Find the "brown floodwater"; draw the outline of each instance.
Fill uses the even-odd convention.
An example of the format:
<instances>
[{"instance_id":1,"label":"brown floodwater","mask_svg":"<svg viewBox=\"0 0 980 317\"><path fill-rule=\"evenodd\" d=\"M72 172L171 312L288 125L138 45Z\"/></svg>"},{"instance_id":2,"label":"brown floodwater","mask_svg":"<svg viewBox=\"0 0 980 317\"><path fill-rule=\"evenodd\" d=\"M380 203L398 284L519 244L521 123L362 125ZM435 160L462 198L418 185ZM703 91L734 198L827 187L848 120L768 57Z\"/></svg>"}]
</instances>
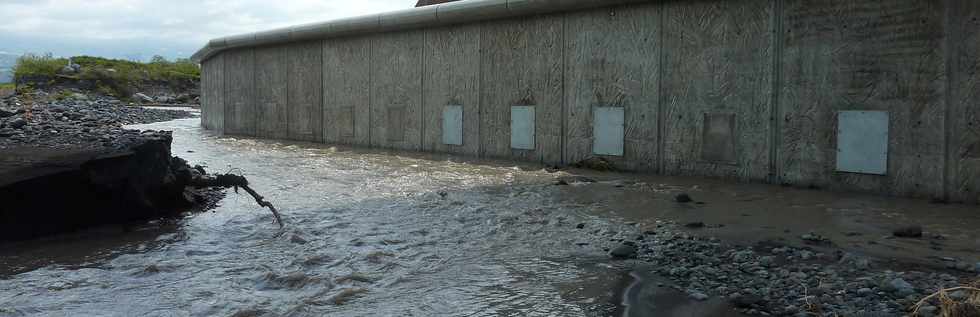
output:
<instances>
[{"instance_id":1,"label":"brown floodwater","mask_svg":"<svg viewBox=\"0 0 980 317\"><path fill-rule=\"evenodd\" d=\"M940 264L939 256L978 261L980 214L975 206L929 204L923 201L815 191L756 184L734 184L708 179L575 171L600 181L555 187L555 178L569 173L549 173L539 165L426 154L357 149L313 144L214 136L199 128L199 119L186 119L134 127L174 131L173 154L217 172L244 173L257 191L280 208L287 227L280 231L269 213L247 196L230 193L215 211L127 227L106 227L34 241L0 245L0 316L621 316L732 316L736 314L721 297L698 303L635 261L611 261L605 250L663 222L703 222L708 226L691 232L745 245L773 241L800 245L799 235L812 231L830 239L837 247L874 256ZM887 239L893 227L911 223L923 224L930 239ZM681 204L672 201L674 194L686 191L699 203Z\"/></svg>"},{"instance_id":2,"label":"brown floodwater","mask_svg":"<svg viewBox=\"0 0 980 317\"><path fill-rule=\"evenodd\" d=\"M174 130L173 154L217 172L234 172L246 175L255 189L281 210L287 227L280 231L267 211L258 207L250 197L231 193L214 212L190 215L182 219L157 221L134 227L108 227L38 240L0 246L0 316L500 316L609 316L619 311L617 284L627 284L629 264L610 262L604 249L636 229L619 221L596 216L591 205L565 201L557 194L564 189L553 185L555 176L539 166L490 161L466 161L452 157L340 148L321 145L214 136L200 129L197 118L139 126L135 128ZM604 233L593 237L574 227L579 222Z\"/></svg>"}]
</instances>

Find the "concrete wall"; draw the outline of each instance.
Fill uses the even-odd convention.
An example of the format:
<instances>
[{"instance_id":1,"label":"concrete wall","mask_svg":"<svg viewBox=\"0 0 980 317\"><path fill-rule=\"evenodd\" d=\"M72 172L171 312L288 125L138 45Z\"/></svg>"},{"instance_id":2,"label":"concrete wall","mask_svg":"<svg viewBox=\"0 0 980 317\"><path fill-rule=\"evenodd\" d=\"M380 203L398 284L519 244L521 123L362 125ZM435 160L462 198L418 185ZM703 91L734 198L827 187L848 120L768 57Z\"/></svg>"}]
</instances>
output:
<instances>
[{"instance_id":1,"label":"concrete wall","mask_svg":"<svg viewBox=\"0 0 980 317\"><path fill-rule=\"evenodd\" d=\"M980 62L980 3L952 0L834 0L706 1L654 1L475 22L306 40L302 42L230 49L215 53L203 62L203 126L228 133L418 151L440 152L566 165L598 155L623 169L674 175L692 175L978 203L980 196ZM837 112L847 110L881 110L889 112L887 170L884 176L837 171ZM622 156L594 154L597 109L610 107L623 109ZM534 106L534 149L520 150L511 147L511 106ZM462 145L443 145L442 114L447 105L463 107Z\"/></svg>"}]
</instances>

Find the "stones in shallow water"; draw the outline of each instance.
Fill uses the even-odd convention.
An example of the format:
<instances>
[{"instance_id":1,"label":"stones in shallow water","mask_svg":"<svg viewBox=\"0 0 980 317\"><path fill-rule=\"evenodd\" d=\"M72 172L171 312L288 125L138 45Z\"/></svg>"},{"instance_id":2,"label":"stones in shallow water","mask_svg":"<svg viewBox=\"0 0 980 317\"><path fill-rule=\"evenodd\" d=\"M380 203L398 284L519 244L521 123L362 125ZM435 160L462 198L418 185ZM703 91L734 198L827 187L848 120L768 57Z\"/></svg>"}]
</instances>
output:
<instances>
[{"instance_id":1,"label":"stones in shallow water","mask_svg":"<svg viewBox=\"0 0 980 317\"><path fill-rule=\"evenodd\" d=\"M901 278L895 278L891 280L884 286L885 290L890 292L901 297L905 297L916 293L915 288L908 282Z\"/></svg>"},{"instance_id":2,"label":"stones in shallow water","mask_svg":"<svg viewBox=\"0 0 980 317\"><path fill-rule=\"evenodd\" d=\"M696 292L692 292L688 295L693 299L699 301L704 301L710 298L709 296L701 292L698 292L694 291Z\"/></svg>"},{"instance_id":3,"label":"stones in shallow water","mask_svg":"<svg viewBox=\"0 0 980 317\"><path fill-rule=\"evenodd\" d=\"M623 244L613 249L610 253L611 256L616 259L624 259L635 258L637 255L637 250L635 246L626 244Z\"/></svg>"},{"instance_id":4,"label":"stones in shallow water","mask_svg":"<svg viewBox=\"0 0 980 317\"><path fill-rule=\"evenodd\" d=\"M919 225L912 225L899 228L893 231L893 235L897 237L908 238L921 238L923 235L923 228Z\"/></svg>"},{"instance_id":5,"label":"stones in shallow water","mask_svg":"<svg viewBox=\"0 0 980 317\"><path fill-rule=\"evenodd\" d=\"M706 227L704 226L706 225L702 222L692 222L685 224L686 229L687 228L694 229L698 229Z\"/></svg>"}]
</instances>

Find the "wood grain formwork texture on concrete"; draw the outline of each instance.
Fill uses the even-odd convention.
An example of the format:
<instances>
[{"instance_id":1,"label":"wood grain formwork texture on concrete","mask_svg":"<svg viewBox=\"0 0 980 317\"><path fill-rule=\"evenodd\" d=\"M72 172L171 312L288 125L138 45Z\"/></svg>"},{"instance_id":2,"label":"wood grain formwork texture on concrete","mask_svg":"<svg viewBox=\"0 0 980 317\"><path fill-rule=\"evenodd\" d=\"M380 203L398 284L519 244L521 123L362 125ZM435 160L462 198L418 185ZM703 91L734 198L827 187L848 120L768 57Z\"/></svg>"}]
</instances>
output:
<instances>
[{"instance_id":1,"label":"wood grain formwork texture on concrete","mask_svg":"<svg viewBox=\"0 0 980 317\"><path fill-rule=\"evenodd\" d=\"M322 125L323 117L323 78L322 74L324 70L322 64L323 55L322 51L323 47L321 43L315 41L289 44L286 48L287 54L286 66L287 88L287 120L288 134L290 139L306 141L323 141Z\"/></svg>"},{"instance_id":2,"label":"wood grain formwork texture on concrete","mask_svg":"<svg viewBox=\"0 0 980 317\"><path fill-rule=\"evenodd\" d=\"M595 156L593 150L594 110L599 107L622 107L625 115L622 156L602 156L618 168L628 170L656 171L658 166L658 106L660 99L660 62L663 45L660 41L661 5L638 5L626 7L615 7L570 13L566 16L564 90L565 105L564 158L565 163L575 163Z\"/></svg>"},{"instance_id":3,"label":"wood grain formwork texture on concrete","mask_svg":"<svg viewBox=\"0 0 980 317\"><path fill-rule=\"evenodd\" d=\"M382 33L371 36L372 45L371 56L371 116L371 146L375 147L419 151L422 143L422 64L423 30L415 30L400 32Z\"/></svg>"},{"instance_id":4,"label":"wood grain formwork texture on concrete","mask_svg":"<svg viewBox=\"0 0 980 317\"><path fill-rule=\"evenodd\" d=\"M670 175L693 175L728 178L746 181L765 181L769 175L770 159L770 101L772 85L772 5L766 1L679 1L664 3L664 59L661 121L663 125L663 173Z\"/></svg>"},{"instance_id":5,"label":"wood grain formwork texture on concrete","mask_svg":"<svg viewBox=\"0 0 980 317\"><path fill-rule=\"evenodd\" d=\"M480 136L482 145L481 157L506 158L551 164L561 163L562 141L563 35L564 15L547 15L496 21L484 24L480 38L481 44L481 121ZM512 106L533 106L535 110L535 150L511 149L510 115Z\"/></svg>"},{"instance_id":6,"label":"wood grain formwork texture on concrete","mask_svg":"<svg viewBox=\"0 0 980 317\"><path fill-rule=\"evenodd\" d=\"M205 128L220 133L224 133L224 94L223 87L224 83L223 76L223 65L224 67L223 52L210 58L202 64L202 123Z\"/></svg>"},{"instance_id":7,"label":"wood grain formwork texture on concrete","mask_svg":"<svg viewBox=\"0 0 980 317\"><path fill-rule=\"evenodd\" d=\"M427 151L478 156L480 148L480 46L481 24L471 24L449 27L437 28L426 30L424 35L423 107L423 150ZM446 106L462 106L463 112L462 130L463 134L462 145L447 145L443 143L443 112Z\"/></svg>"},{"instance_id":8,"label":"wood grain formwork texture on concrete","mask_svg":"<svg viewBox=\"0 0 980 317\"><path fill-rule=\"evenodd\" d=\"M330 39L323 42L323 133L324 141L328 143L363 146L370 146L370 133L371 75L370 71L371 59L371 39L363 36Z\"/></svg>"},{"instance_id":9,"label":"wood grain formwork texture on concrete","mask_svg":"<svg viewBox=\"0 0 980 317\"><path fill-rule=\"evenodd\" d=\"M903 196L941 197L943 193L944 169L946 81L943 42L944 9L942 0L852 1L848 0L814 1L786 0L782 14L783 32L780 36L784 53L780 67L782 80L779 107L782 117L779 145L779 174L781 181L791 184L822 187L838 190L853 190ZM837 150L837 112L846 110L867 110L888 111L890 120L889 151L886 176L835 172Z\"/></svg>"},{"instance_id":10,"label":"wood grain formwork texture on concrete","mask_svg":"<svg viewBox=\"0 0 980 317\"><path fill-rule=\"evenodd\" d=\"M223 72L224 86L225 118L224 122L225 132L232 135L254 136L256 117L254 91L254 48L243 48L224 52L224 67Z\"/></svg>"},{"instance_id":11,"label":"wood grain formwork texture on concrete","mask_svg":"<svg viewBox=\"0 0 980 317\"><path fill-rule=\"evenodd\" d=\"M980 1L960 1L950 0L947 10L948 29L947 34L947 47L950 58L949 73L950 88L947 137L949 137L947 190L951 200L977 204L980 200Z\"/></svg>"},{"instance_id":12,"label":"wood grain formwork texture on concrete","mask_svg":"<svg viewBox=\"0 0 980 317\"><path fill-rule=\"evenodd\" d=\"M256 125L256 135L260 137L282 139L287 137L286 78L286 48L280 45L255 48L255 85L254 90L256 106L255 106L257 118Z\"/></svg>"}]
</instances>

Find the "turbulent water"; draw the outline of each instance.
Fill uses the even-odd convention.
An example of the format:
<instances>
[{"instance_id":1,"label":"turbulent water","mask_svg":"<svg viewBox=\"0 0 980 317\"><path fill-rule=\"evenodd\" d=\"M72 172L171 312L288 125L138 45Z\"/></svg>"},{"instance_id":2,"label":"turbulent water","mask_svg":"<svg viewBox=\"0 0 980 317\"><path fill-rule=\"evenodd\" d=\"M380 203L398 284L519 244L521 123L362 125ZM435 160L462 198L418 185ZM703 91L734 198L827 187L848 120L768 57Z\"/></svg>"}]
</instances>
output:
<instances>
[{"instance_id":1,"label":"turbulent water","mask_svg":"<svg viewBox=\"0 0 980 317\"><path fill-rule=\"evenodd\" d=\"M174 130L174 154L216 172L239 171L248 177L255 189L282 210L286 227L280 231L267 211L258 207L248 196L231 193L215 211L175 221L161 221L122 232L110 230L6 247L0 261L0 316L320 316L587 316L612 314L618 309L615 300L622 270L612 266L602 248L611 245L609 240L630 230L624 225L591 216L594 206L559 199L553 176L538 166L514 167L514 163L464 162L451 157L332 148L328 146L218 137L201 130L197 118L140 126L136 128ZM588 236L575 225L587 222Z\"/></svg>"}]
</instances>

